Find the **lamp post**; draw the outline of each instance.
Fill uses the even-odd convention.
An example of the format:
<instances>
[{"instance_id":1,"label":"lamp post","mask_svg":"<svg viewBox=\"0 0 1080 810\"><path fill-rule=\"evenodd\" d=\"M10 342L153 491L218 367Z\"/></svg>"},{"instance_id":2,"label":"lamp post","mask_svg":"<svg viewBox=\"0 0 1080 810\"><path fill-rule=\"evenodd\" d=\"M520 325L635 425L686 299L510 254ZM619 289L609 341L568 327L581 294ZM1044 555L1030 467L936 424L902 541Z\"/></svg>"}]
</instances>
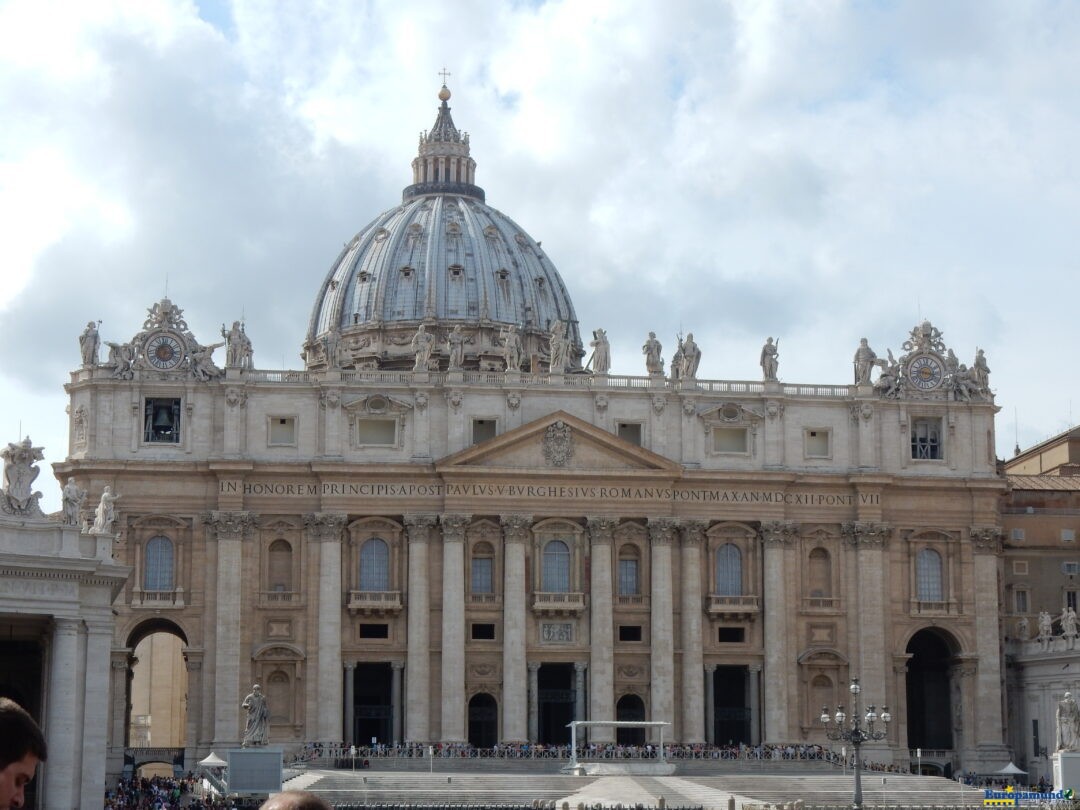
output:
<instances>
[{"instance_id":1,"label":"lamp post","mask_svg":"<svg viewBox=\"0 0 1080 810\"><path fill-rule=\"evenodd\" d=\"M861 716L860 701L861 688L857 677L853 677L849 689L852 696L852 713L849 725L845 725L849 717L844 712L843 705L838 706L834 715L830 716L828 707L823 707L820 720L825 727L828 740L848 742L853 746L855 757L853 810L862 810L861 764L860 749L861 745L868 741L884 739L887 735L887 727L892 718L887 708L883 706L879 717L873 704L869 706L865 716ZM879 719L885 726L880 730L875 730L875 724ZM835 730L829 728L830 721L835 721Z\"/></svg>"}]
</instances>

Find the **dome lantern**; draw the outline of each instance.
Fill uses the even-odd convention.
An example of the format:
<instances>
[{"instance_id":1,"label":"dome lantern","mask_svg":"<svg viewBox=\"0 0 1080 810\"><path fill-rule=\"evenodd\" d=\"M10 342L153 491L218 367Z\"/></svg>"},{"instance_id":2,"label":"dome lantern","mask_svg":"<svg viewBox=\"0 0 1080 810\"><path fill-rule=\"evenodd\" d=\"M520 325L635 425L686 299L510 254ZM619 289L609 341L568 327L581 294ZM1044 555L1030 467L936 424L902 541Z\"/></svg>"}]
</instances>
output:
<instances>
[{"instance_id":1,"label":"dome lantern","mask_svg":"<svg viewBox=\"0 0 1080 810\"><path fill-rule=\"evenodd\" d=\"M447 102L452 94L444 82L439 92L440 105L435 122L430 130L420 134L418 156L412 161L413 183L403 190L403 204L421 196L440 193L448 193L475 198L482 202L486 199L483 189L475 185L475 162L470 156L469 135L459 131L454 123Z\"/></svg>"}]
</instances>

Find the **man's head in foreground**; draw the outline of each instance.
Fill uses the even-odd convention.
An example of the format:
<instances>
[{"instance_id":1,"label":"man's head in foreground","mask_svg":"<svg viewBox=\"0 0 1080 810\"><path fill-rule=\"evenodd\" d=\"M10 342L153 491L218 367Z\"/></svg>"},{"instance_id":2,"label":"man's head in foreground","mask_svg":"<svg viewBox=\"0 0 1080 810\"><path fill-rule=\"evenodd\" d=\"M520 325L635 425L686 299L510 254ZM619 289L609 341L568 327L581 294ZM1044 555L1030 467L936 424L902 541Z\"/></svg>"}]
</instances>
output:
<instances>
[{"instance_id":1,"label":"man's head in foreground","mask_svg":"<svg viewBox=\"0 0 1080 810\"><path fill-rule=\"evenodd\" d=\"M6 698L0 698L0 810L23 807L25 787L34 776L38 762L47 760L46 742L40 728L25 710L16 703Z\"/></svg>"},{"instance_id":2,"label":"man's head in foreground","mask_svg":"<svg viewBox=\"0 0 1080 810\"><path fill-rule=\"evenodd\" d=\"M271 797L261 805L260 810L332 810L331 805L324 800L309 792L303 791L285 791Z\"/></svg>"}]
</instances>

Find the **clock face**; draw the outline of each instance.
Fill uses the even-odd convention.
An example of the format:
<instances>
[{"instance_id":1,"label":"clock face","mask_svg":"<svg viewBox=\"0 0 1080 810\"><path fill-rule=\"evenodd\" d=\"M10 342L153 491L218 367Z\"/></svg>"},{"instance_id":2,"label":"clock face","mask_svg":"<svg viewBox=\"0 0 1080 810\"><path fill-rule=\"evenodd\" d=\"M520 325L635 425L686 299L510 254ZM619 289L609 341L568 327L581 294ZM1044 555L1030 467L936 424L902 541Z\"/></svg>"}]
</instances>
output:
<instances>
[{"instance_id":1,"label":"clock face","mask_svg":"<svg viewBox=\"0 0 1080 810\"><path fill-rule=\"evenodd\" d=\"M933 389L941 384L944 374L944 369L941 362L935 357L931 355L918 355L910 361L908 367L908 377L911 383L918 388L925 390Z\"/></svg>"},{"instance_id":2,"label":"clock face","mask_svg":"<svg viewBox=\"0 0 1080 810\"><path fill-rule=\"evenodd\" d=\"M155 368L162 370L168 370L176 368L181 362L184 356L182 344L173 334L166 332L153 334L146 343L145 354L146 360Z\"/></svg>"}]
</instances>

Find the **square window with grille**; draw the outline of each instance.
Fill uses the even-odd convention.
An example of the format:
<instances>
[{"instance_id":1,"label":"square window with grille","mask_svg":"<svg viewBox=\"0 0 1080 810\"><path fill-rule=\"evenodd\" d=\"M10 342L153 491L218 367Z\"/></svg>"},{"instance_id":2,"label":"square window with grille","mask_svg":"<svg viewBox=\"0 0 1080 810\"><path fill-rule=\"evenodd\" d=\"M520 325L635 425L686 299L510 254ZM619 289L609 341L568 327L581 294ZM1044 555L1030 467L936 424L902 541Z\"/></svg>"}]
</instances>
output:
<instances>
[{"instance_id":1,"label":"square window with grille","mask_svg":"<svg viewBox=\"0 0 1080 810\"><path fill-rule=\"evenodd\" d=\"M718 630L718 643L743 643L745 640L745 629L741 627L720 627Z\"/></svg>"},{"instance_id":2,"label":"square window with grille","mask_svg":"<svg viewBox=\"0 0 1080 810\"><path fill-rule=\"evenodd\" d=\"M639 625L619 625L619 642L638 642L642 641L642 627Z\"/></svg>"},{"instance_id":3,"label":"square window with grille","mask_svg":"<svg viewBox=\"0 0 1080 810\"><path fill-rule=\"evenodd\" d=\"M473 623L471 626L471 640L490 640L494 641L496 638L495 624L491 623Z\"/></svg>"},{"instance_id":4,"label":"square window with grille","mask_svg":"<svg viewBox=\"0 0 1080 810\"><path fill-rule=\"evenodd\" d=\"M269 417L268 440L269 446L294 446L296 443L296 417L291 416L287 417Z\"/></svg>"},{"instance_id":5,"label":"square window with grille","mask_svg":"<svg viewBox=\"0 0 1080 810\"><path fill-rule=\"evenodd\" d=\"M940 418L918 418L911 421L911 459L916 460L943 460L942 424Z\"/></svg>"},{"instance_id":6,"label":"square window with grille","mask_svg":"<svg viewBox=\"0 0 1080 810\"><path fill-rule=\"evenodd\" d=\"M1070 528L1062 528L1060 531L1060 538L1062 542L1075 542L1075 530Z\"/></svg>"},{"instance_id":7,"label":"square window with grille","mask_svg":"<svg viewBox=\"0 0 1080 810\"><path fill-rule=\"evenodd\" d=\"M362 639L389 639L389 625L381 623L362 623L359 627L359 637Z\"/></svg>"},{"instance_id":8,"label":"square window with grille","mask_svg":"<svg viewBox=\"0 0 1080 810\"><path fill-rule=\"evenodd\" d=\"M724 454L747 454L749 449L749 437L747 428L727 427L714 427L713 432L713 452Z\"/></svg>"},{"instance_id":9,"label":"square window with grille","mask_svg":"<svg viewBox=\"0 0 1080 810\"><path fill-rule=\"evenodd\" d=\"M1020 576L1026 576L1029 572L1028 561L1024 560L1014 560L1012 563L1012 574Z\"/></svg>"},{"instance_id":10,"label":"square window with grille","mask_svg":"<svg viewBox=\"0 0 1080 810\"><path fill-rule=\"evenodd\" d=\"M1010 531L1010 540L1013 542L1025 542L1025 530L1022 528L1012 528Z\"/></svg>"},{"instance_id":11,"label":"square window with grille","mask_svg":"<svg viewBox=\"0 0 1080 810\"><path fill-rule=\"evenodd\" d=\"M159 444L179 444L181 436L181 398L146 398L144 405L144 442Z\"/></svg>"},{"instance_id":12,"label":"square window with grille","mask_svg":"<svg viewBox=\"0 0 1080 810\"><path fill-rule=\"evenodd\" d=\"M495 419L487 418L489 419L474 419L472 422L472 444L475 445L491 439L495 438L497 431L497 423Z\"/></svg>"},{"instance_id":13,"label":"square window with grille","mask_svg":"<svg viewBox=\"0 0 1080 810\"><path fill-rule=\"evenodd\" d=\"M831 457L831 431L820 428L806 429L804 432L804 452L806 458L813 458L826 459Z\"/></svg>"},{"instance_id":14,"label":"square window with grille","mask_svg":"<svg viewBox=\"0 0 1080 810\"><path fill-rule=\"evenodd\" d=\"M642 446L642 424L635 422L616 422L616 433L619 438L630 443L638 446Z\"/></svg>"},{"instance_id":15,"label":"square window with grille","mask_svg":"<svg viewBox=\"0 0 1080 810\"><path fill-rule=\"evenodd\" d=\"M357 419L356 424L356 440L358 446L395 446L397 438L397 420L391 419Z\"/></svg>"}]
</instances>

